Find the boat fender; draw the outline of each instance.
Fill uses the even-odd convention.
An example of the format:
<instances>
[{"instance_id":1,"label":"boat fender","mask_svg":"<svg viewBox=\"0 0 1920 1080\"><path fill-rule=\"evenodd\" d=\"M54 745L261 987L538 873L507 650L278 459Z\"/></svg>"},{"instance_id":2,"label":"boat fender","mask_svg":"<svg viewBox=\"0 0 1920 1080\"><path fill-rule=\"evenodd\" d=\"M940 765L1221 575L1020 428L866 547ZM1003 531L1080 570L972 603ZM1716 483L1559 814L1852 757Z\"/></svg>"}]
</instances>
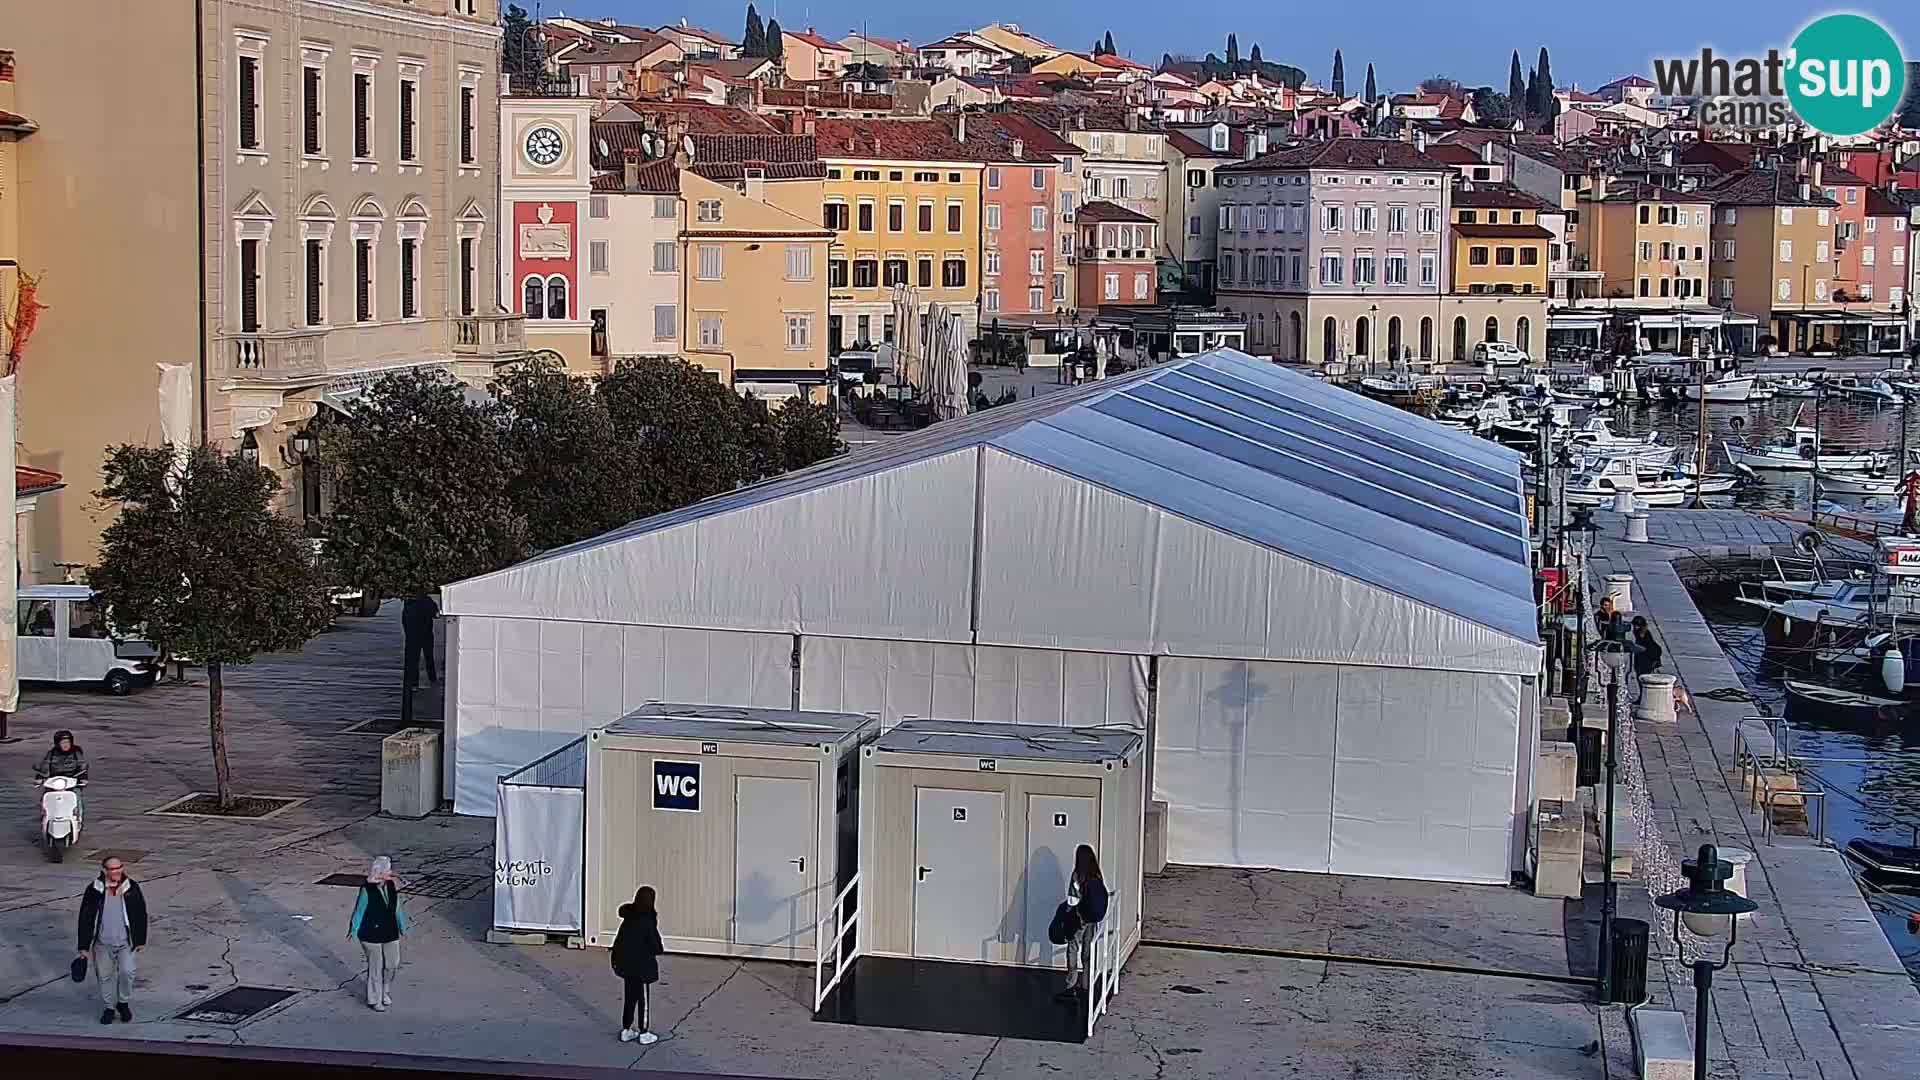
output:
<instances>
[{"instance_id":1,"label":"boat fender","mask_svg":"<svg viewBox=\"0 0 1920 1080\"><path fill-rule=\"evenodd\" d=\"M1783 635L1791 635L1793 628L1793 622L1791 616L1782 615L1782 631Z\"/></svg>"},{"instance_id":2,"label":"boat fender","mask_svg":"<svg viewBox=\"0 0 1920 1080\"><path fill-rule=\"evenodd\" d=\"M1905 658L1901 650L1896 647L1889 647L1883 654L1881 661L1881 676L1883 684L1890 694L1899 695L1904 691Z\"/></svg>"}]
</instances>

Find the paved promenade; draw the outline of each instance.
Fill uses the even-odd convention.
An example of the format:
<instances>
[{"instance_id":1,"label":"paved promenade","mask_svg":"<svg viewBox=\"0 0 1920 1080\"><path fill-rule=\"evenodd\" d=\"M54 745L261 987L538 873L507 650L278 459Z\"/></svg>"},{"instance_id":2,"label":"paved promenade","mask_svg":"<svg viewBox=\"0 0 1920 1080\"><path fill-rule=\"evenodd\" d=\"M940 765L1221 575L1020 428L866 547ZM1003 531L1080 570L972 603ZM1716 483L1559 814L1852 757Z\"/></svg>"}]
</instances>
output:
<instances>
[{"instance_id":1,"label":"paved promenade","mask_svg":"<svg viewBox=\"0 0 1920 1080\"><path fill-rule=\"evenodd\" d=\"M1715 979L1711 1036L1717 1076L1808 1078L1812 1080L1909 1080L1920 1075L1920 998L1836 850L1775 830L1771 844L1763 843L1763 822L1730 778L1733 735L1739 721L1755 711L1750 703L1714 700L1706 693L1743 685L1672 566L1677 558L1763 555L1786 549L1803 526L1739 511L1652 511L1648 544L1626 544L1622 517L1597 514L1603 530L1595 545L1593 571L1597 582L1610 572L1634 574L1634 611L1654 623L1665 648L1665 671L1677 675L1692 701L1674 726L1636 722L1635 731L1660 833L1676 855L1693 853L1705 841L1755 852L1748 870L1749 892L1761 908L1741 931L1731 967ZM1691 974L1682 966L1655 963L1648 975L1656 1006L1693 1013ZM1621 890L1626 915L1653 918L1645 891L1628 884Z\"/></svg>"}]
</instances>

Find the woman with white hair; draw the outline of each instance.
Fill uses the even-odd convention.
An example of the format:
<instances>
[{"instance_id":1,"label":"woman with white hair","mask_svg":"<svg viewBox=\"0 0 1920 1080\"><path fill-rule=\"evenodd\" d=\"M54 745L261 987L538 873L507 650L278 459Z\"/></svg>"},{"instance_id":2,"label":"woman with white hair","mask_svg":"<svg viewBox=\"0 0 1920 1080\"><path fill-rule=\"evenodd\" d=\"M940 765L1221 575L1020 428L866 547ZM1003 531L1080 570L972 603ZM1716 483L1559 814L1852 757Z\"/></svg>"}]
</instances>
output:
<instances>
[{"instance_id":1,"label":"woman with white hair","mask_svg":"<svg viewBox=\"0 0 1920 1080\"><path fill-rule=\"evenodd\" d=\"M392 1005L391 984L400 963L399 939L407 928L406 918L401 909L397 884L388 856L374 858L360 892L349 924L349 937L360 942L367 958L366 994L368 1007L384 1012Z\"/></svg>"}]
</instances>

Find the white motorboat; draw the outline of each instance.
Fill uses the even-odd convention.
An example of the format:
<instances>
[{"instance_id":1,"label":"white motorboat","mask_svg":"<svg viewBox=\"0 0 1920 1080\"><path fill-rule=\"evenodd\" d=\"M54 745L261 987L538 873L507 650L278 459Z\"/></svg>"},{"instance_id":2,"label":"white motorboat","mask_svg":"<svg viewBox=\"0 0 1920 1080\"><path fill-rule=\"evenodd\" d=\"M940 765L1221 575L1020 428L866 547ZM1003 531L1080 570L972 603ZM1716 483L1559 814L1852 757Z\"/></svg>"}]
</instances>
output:
<instances>
[{"instance_id":1,"label":"white motorboat","mask_svg":"<svg viewBox=\"0 0 1920 1080\"><path fill-rule=\"evenodd\" d=\"M1699 401L1704 396L1708 404L1736 404L1748 402L1752 397L1756 382L1753 376L1724 375L1704 384L1692 383L1686 385L1684 393L1688 400Z\"/></svg>"},{"instance_id":2,"label":"white motorboat","mask_svg":"<svg viewBox=\"0 0 1920 1080\"><path fill-rule=\"evenodd\" d=\"M1769 387L1776 396L1791 398L1810 398L1818 396L1820 388L1818 383L1805 378L1792 377L1772 382Z\"/></svg>"},{"instance_id":3,"label":"white motorboat","mask_svg":"<svg viewBox=\"0 0 1920 1080\"><path fill-rule=\"evenodd\" d=\"M1896 404L1902 400L1901 394L1882 378L1863 379L1855 376L1842 376L1826 380L1830 390L1840 391L1856 399L1877 404Z\"/></svg>"},{"instance_id":4,"label":"white motorboat","mask_svg":"<svg viewBox=\"0 0 1920 1080\"><path fill-rule=\"evenodd\" d=\"M1747 444L1724 441L1723 446L1730 462L1759 470L1813 470L1816 466L1816 435L1812 428L1794 427L1775 439L1763 444ZM1885 468L1891 456L1884 452L1820 444L1817 465L1821 471L1842 472L1876 471Z\"/></svg>"},{"instance_id":5,"label":"white motorboat","mask_svg":"<svg viewBox=\"0 0 1920 1080\"><path fill-rule=\"evenodd\" d=\"M1815 476L1821 494L1889 498L1904 495L1907 479L1920 474L1909 473L1904 477L1890 473L1864 472L1830 472L1820 469Z\"/></svg>"},{"instance_id":6,"label":"white motorboat","mask_svg":"<svg viewBox=\"0 0 1920 1080\"><path fill-rule=\"evenodd\" d=\"M1630 492L1642 505L1655 507L1683 505L1695 495L1715 495L1730 492L1743 478L1730 474L1710 474L1696 478L1682 469L1646 466L1631 454L1618 452L1608 457L1587 459L1588 464L1567 482L1566 498L1572 504L1607 505L1622 491Z\"/></svg>"}]
</instances>

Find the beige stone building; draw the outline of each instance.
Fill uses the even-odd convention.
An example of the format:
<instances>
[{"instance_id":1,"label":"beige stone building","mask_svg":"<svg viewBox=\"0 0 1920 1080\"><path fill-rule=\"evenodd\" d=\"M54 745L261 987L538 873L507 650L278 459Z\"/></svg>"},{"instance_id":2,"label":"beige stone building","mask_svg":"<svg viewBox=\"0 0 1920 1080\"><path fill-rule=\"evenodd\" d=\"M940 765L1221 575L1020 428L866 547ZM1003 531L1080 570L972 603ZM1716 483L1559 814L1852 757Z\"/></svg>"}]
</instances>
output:
<instances>
[{"instance_id":1,"label":"beige stone building","mask_svg":"<svg viewBox=\"0 0 1920 1080\"><path fill-rule=\"evenodd\" d=\"M60 564L90 563L105 521L92 496L107 447L162 439L158 364L190 370L189 437L252 452L283 477L289 512L317 512L320 486L288 444L324 408L351 408L351 398L380 372L435 364L478 384L523 350L520 318L503 313L497 291L497 13L495 0L78 0L60 5L8 4L0 46L16 53L16 109L39 128L15 147L20 205L19 265L44 279L42 330L20 381L20 462L62 473L69 487L41 499L30 579L57 578Z\"/></svg>"}]
</instances>

